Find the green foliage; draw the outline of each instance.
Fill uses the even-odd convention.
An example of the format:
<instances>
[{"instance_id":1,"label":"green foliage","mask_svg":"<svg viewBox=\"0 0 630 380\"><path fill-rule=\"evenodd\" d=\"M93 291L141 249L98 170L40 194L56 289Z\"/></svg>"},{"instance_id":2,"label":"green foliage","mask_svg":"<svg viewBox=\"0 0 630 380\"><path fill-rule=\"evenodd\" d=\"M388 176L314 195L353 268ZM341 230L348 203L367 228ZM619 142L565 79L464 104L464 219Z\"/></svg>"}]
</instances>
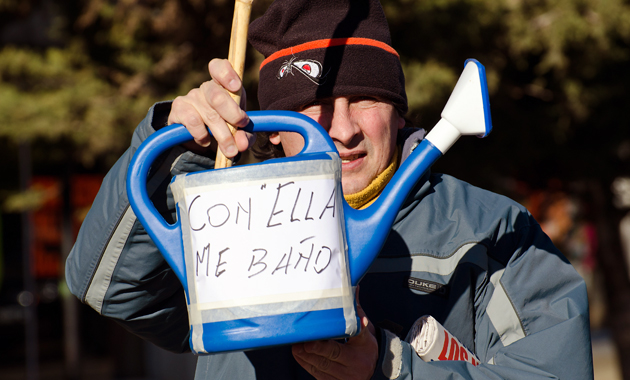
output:
<instances>
[{"instance_id":1,"label":"green foliage","mask_svg":"<svg viewBox=\"0 0 630 380\"><path fill-rule=\"evenodd\" d=\"M510 175L541 182L561 171L566 177L616 175L613 170L600 170L614 160L618 145L629 140L622 107L629 100L625 90L630 80L626 68L630 55L630 5L620 0L382 0L390 24L394 46L399 51L406 74L411 118L427 130L436 122L466 59L476 57L486 66L495 128L489 141L460 144L450 152L443 165L449 172L466 177L472 166L486 167L482 175L488 179ZM224 0L126 0L16 1L0 0L0 38L0 118L0 141L35 141L62 152L56 159L74 161L85 167L104 161L106 168L127 146L131 132L153 102L184 94L207 79L206 62L215 57L226 57L234 3ZM262 57L250 48L245 77L249 109L256 109L257 69ZM45 10L49 22L36 27L30 40L11 40L9 30L20 25L31 25L36 13ZM608 138L598 146L596 156L575 155L593 141L584 137L594 131ZM256 0L252 18L262 14L271 0ZM511 157L493 165L483 164L502 156Z\"/></svg>"},{"instance_id":2,"label":"green foliage","mask_svg":"<svg viewBox=\"0 0 630 380\"><path fill-rule=\"evenodd\" d=\"M2 84L0 88L0 116L4 122L0 127L0 134L16 141L43 139L52 143L64 140L71 141L78 149L76 158L89 165L98 155L102 155L113 149L119 151L126 145L121 136L128 138L133 123L128 120L136 119L146 111L153 101L149 96L139 96L130 101L130 97L120 96L118 89L102 77L96 68L92 66L78 43L63 49L51 47L42 52L8 46L0 51L0 69Z\"/></svg>"},{"instance_id":3,"label":"green foliage","mask_svg":"<svg viewBox=\"0 0 630 380\"><path fill-rule=\"evenodd\" d=\"M488 187L498 178L512 176L542 187L552 176L569 180L579 178L611 178L619 174L619 165L627 165L616 156L619 145L630 140L623 105L630 100L624 90L630 83L628 73L630 4L621 0L600 1L595 0L382 0L390 21L394 46L400 53L405 67L411 117L429 130L435 123L466 58L476 58L486 66L491 97L494 131L487 141L460 141L449 154L439 161L436 169L446 171ZM599 137L597 146L589 136L593 132Z\"/></svg>"},{"instance_id":4,"label":"green foliage","mask_svg":"<svg viewBox=\"0 0 630 380\"><path fill-rule=\"evenodd\" d=\"M36 210L43 206L48 199L50 194L44 190L32 188L24 191L8 195L3 205L2 210L8 213L18 213Z\"/></svg>"},{"instance_id":5,"label":"green foliage","mask_svg":"<svg viewBox=\"0 0 630 380\"><path fill-rule=\"evenodd\" d=\"M82 1L55 2L46 8L50 23L35 29L33 40L0 44L0 117L3 122L0 126L0 138L16 142L25 140L60 148L65 154L44 158L62 163L72 160L87 168L103 160L107 168L127 146L132 132L153 102L175 98L209 79L206 69L207 62L214 57L226 57L233 5L221 0L212 2L167 0L150 2L133 0L117 2L87 0ZM0 19L12 19L0 32L22 25L29 25L45 4L36 1L21 3L4 0L0 2ZM246 83L255 85L255 79L246 78Z\"/></svg>"},{"instance_id":6,"label":"green foliage","mask_svg":"<svg viewBox=\"0 0 630 380\"><path fill-rule=\"evenodd\" d=\"M402 66L406 76L406 88L408 96L408 105L411 110L418 110L433 104L436 98L441 99L447 99L458 78L458 74L451 68L432 61L421 63L416 61Z\"/></svg>"}]
</instances>

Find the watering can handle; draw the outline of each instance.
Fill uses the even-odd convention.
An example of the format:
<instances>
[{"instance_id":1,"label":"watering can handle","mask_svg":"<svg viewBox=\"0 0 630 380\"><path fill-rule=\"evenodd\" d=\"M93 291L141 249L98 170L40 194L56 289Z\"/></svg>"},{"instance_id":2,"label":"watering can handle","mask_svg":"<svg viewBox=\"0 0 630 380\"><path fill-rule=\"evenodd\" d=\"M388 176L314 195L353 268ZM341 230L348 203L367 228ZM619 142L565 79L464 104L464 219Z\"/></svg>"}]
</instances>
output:
<instances>
[{"instance_id":1,"label":"watering can handle","mask_svg":"<svg viewBox=\"0 0 630 380\"><path fill-rule=\"evenodd\" d=\"M173 224L168 224L155 208L148 195L146 187L147 179L150 168L159 155L170 148L193 139L187 129L182 124L174 124L161 129L147 138L138 149L131 160L127 175L127 194L133 211L144 227L182 283L186 284L181 227L179 220ZM317 123L311 119L297 112L285 111L253 111L248 113L251 122L243 130L250 132L269 132L286 131L299 133L304 137L305 145L300 154L328 152L337 152L335 147L327 132Z\"/></svg>"}]
</instances>

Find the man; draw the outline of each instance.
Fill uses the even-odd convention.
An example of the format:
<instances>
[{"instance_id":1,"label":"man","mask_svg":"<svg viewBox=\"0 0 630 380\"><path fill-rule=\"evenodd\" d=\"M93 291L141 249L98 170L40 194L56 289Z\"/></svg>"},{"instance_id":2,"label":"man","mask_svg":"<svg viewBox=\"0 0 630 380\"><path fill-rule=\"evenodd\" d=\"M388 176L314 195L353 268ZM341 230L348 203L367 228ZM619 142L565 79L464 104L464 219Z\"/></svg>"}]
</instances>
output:
<instances>
[{"instance_id":1,"label":"man","mask_svg":"<svg viewBox=\"0 0 630 380\"><path fill-rule=\"evenodd\" d=\"M334 340L303 343L292 346L205 356L198 358L196 379L442 379L461 378L474 379L593 378L585 284L524 208L503 197L478 189L446 175L434 174L423 177L401 209L383 250L360 285L361 333L343 343ZM328 131L342 158L342 186L347 201L355 208L367 207L378 196L412 145L404 142L404 114L407 109L403 74L397 53L392 49L386 19L378 1L355 1L277 0L250 28L250 43L266 57L260 69L259 98L261 109L296 110L316 120ZM71 291L102 314L114 318L134 333L172 351L185 351L189 342L186 306L181 286L129 208L124 188L125 172L134 149L153 131L173 122L185 124L199 146L213 152L208 128L228 158L251 147L254 138L240 130L232 137L225 122L243 128L249 118L227 93L241 90L240 80L225 60L212 60L208 66L212 80L172 102L156 104L135 132L131 148L110 171L69 257L66 272ZM423 315L432 315L480 359L478 367L463 361L424 362L404 339L414 322ZM159 211L168 218L174 207L167 186L171 175L213 167L212 154L198 154L178 146L153 165L148 188ZM295 155L304 143L299 135L282 132L258 137L267 153Z\"/></svg>"}]
</instances>

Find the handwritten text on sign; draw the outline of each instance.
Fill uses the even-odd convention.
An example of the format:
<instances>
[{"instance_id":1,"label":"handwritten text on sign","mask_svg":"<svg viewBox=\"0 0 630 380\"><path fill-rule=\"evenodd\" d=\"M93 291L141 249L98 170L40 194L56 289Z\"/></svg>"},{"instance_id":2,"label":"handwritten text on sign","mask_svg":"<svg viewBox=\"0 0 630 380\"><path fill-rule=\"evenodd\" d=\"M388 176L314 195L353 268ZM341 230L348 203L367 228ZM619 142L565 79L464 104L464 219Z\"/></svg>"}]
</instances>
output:
<instances>
[{"instance_id":1,"label":"handwritten text on sign","mask_svg":"<svg viewBox=\"0 0 630 380\"><path fill-rule=\"evenodd\" d=\"M321 291L342 288L342 261L339 216L341 206L337 200L336 183L332 178L300 178L254 181L228 188L215 186L187 189L186 197L192 249L187 260L194 260L194 277L198 296L197 302L220 307L222 302L255 297L262 297L273 302L273 297L282 294Z\"/></svg>"}]
</instances>

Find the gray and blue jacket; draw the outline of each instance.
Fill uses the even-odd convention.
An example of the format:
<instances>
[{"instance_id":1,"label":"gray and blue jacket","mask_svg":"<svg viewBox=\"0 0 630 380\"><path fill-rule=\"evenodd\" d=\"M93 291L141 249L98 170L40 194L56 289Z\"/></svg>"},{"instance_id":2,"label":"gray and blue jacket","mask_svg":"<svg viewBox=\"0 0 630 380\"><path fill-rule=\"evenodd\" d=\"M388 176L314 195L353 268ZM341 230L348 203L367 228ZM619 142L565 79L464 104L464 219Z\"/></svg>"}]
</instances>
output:
<instances>
[{"instance_id":1,"label":"gray and blue jacket","mask_svg":"<svg viewBox=\"0 0 630 380\"><path fill-rule=\"evenodd\" d=\"M399 212L383 249L361 282L360 302L370 320L378 327L380 354L374 379L592 379L593 375L586 284L562 254L555 247L526 209L507 198L475 187L444 174L430 174L420 181ZM153 132L166 124L171 103L157 103L136 129L130 147L107 174L66 263L66 278L72 293L103 315L114 319L135 334L173 352L189 351L189 328L186 303L182 286L130 209L125 189L125 181L128 165L138 146ZM292 357L289 346L202 356L198 360L195 379L312 379ZM403 339L415 321L423 315L431 315L481 360L478 366L462 361L424 362ZM177 147L164 154L152 167L147 186L153 202L166 219L172 221L173 201L168 188L172 175L213 168L213 160Z\"/></svg>"}]
</instances>

